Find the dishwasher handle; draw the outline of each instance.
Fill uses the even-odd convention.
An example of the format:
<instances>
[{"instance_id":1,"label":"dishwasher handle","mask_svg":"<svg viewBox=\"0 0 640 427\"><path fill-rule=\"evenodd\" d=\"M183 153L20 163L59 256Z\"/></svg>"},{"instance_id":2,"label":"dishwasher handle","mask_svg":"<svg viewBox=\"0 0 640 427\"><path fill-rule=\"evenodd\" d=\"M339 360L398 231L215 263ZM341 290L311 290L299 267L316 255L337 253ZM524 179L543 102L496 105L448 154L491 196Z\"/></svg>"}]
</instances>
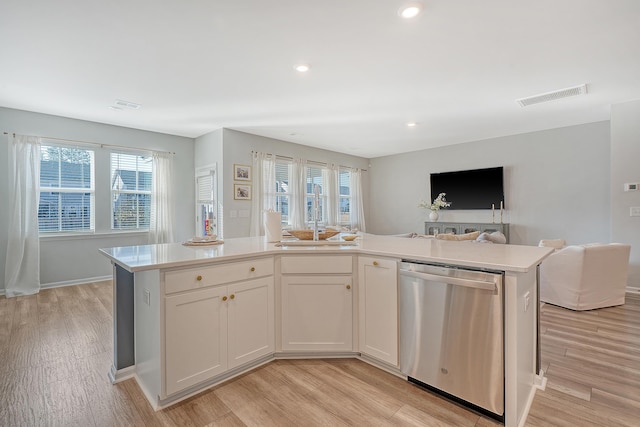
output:
<instances>
[{"instance_id":1,"label":"dishwasher handle","mask_svg":"<svg viewBox=\"0 0 640 427\"><path fill-rule=\"evenodd\" d=\"M421 272L417 272L408 270L400 270L400 276L407 276L425 280L444 282L449 284L490 291L495 291L497 285L493 282L490 282L475 280L444 276Z\"/></svg>"}]
</instances>

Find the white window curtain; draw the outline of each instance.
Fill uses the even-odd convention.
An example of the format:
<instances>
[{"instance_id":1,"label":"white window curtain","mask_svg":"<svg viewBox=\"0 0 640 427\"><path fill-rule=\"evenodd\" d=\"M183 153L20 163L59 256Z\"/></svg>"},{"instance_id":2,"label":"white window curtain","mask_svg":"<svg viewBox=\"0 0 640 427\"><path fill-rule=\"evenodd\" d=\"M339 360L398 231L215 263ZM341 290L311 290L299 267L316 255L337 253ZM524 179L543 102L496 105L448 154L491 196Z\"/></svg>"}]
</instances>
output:
<instances>
[{"instance_id":1,"label":"white window curtain","mask_svg":"<svg viewBox=\"0 0 640 427\"><path fill-rule=\"evenodd\" d=\"M173 229L174 219L173 211L175 203L173 196L172 184L173 178L173 154L164 152L155 152L152 154L153 164L153 176L151 198L151 208L149 238L150 243L170 243L174 241L174 233Z\"/></svg>"},{"instance_id":2,"label":"white window curtain","mask_svg":"<svg viewBox=\"0 0 640 427\"><path fill-rule=\"evenodd\" d=\"M363 203L362 178L362 169L352 169L350 176L351 202L351 206L350 217L351 227L360 231L365 232L366 230Z\"/></svg>"},{"instance_id":3,"label":"white window curtain","mask_svg":"<svg viewBox=\"0 0 640 427\"><path fill-rule=\"evenodd\" d=\"M332 226L339 225L340 205L339 169L339 166L332 164L323 169L324 178L323 180L326 184L325 194L326 196L326 225L330 225Z\"/></svg>"},{"instance_id":4,"label":"white window curtain","mask_svg":"<svg viewBox=\"0 0 640 427\"><path fill-rule=\"evenodd\" d=\"M16 135L9 135L8 177L9 189L9 197L6 201L9 208L8 237L5 272L5 292L7 297L11 297L38 293L40 289L40 260L38 228L38 218L40 167L40 157L41 141L39 137Z\"/></svg>"},{"instance_id":5,"label":"white window curtain","mask_svg":"<svg viewBox=\"0 0 640 427\"><path fill-rule=\"evenodd\" d=\"M265 234L263 214L267 209L275 209L275 188L276 182L275 165L276 163L274 154L263 153L259 152L253 154L253 179L252 177L253 193L251 215L250 236L261 236Z\"/></svg>"},{"instance_id":6,"label":"white window curtain","mask_svg":"<svg viewBox=\"0 0 640 427\"><path fill-rule=\"evenodd\" d=\"M290 187L291 187L290 216L290 220L292 229L306 229L306 196L307 192L306 185L306 171L305 169L306 161L302 159L293 159L292 164L292 173Z\"/></svg>"}]
</instances>

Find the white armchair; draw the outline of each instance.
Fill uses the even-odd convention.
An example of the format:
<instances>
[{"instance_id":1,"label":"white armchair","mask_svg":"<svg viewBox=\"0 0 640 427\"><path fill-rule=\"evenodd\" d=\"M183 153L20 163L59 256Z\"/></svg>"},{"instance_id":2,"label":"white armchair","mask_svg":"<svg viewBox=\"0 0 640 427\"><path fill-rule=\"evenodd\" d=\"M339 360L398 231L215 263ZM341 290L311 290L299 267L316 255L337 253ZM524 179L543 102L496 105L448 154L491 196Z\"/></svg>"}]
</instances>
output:
<instances>
[{"instance_id":1,"label":"white armchair","mask_svg":"<svg viewBox=\"0 0 640 427\"><path fill-rule=\"evenodd\" d=\"M587 310L624 304L627 281L630 250L630 244L605 244L571 245L558 250L543 261L540 267L540 300L552 304L575 310Z\"/></svg>"}]
</instances>

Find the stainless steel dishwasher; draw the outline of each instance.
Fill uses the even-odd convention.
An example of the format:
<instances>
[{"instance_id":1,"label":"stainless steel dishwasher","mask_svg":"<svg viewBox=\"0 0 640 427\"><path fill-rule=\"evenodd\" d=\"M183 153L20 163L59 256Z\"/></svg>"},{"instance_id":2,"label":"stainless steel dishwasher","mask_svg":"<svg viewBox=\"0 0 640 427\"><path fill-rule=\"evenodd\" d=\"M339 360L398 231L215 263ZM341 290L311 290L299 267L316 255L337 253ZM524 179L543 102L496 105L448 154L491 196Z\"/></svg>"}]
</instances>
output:
<instances>
[{"instance_id":1,"label":"stainless steel dishwasher","mask_svg":"<svg viewBox=\"0 0 640 427\"><path fill-rule=\"evenodd\" d=\"M504 420L503 274L499 272L478 271L449 266L425 264L416 261L404 260L400 265L399 307L400 311L400 370L413 382L466 404L497 419Z\"/></svg>"}]
</instances>

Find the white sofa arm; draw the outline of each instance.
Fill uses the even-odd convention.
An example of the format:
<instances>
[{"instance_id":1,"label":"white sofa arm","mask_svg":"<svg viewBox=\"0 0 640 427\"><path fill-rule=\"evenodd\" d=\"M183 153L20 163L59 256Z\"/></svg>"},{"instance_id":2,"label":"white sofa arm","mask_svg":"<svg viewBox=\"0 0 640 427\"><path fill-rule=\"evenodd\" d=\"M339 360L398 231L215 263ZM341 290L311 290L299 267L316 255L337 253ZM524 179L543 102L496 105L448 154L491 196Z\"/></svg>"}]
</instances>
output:
<instances>
[{"instance_id":1,"label":"white sofa arm","mask_svg":"<svg viewBox=\"0 0 640 427\"><path fill-rule=\"evenodd\" d=\"M568 246L549 255L542 263L540 270L540 300L551 304L562 305L565 301L572 305L577 305L577 294L583 275L583 265L585 249L581 246ZM563 286L559 286L560 282Z\"/></svg>"},{"instance_id":2,"label":"white sofa arm","mask_svg":"<svg viewBox=\"0 0 640 427\"><path fill-rule=\"evenodd\" d=\"M630 246L622 244L589 244L568 246L552 254L541 263L540 270L540 300L546 302L575 310L586 310L624 304L629 262Z\"/></svg>"}]
</instances>

